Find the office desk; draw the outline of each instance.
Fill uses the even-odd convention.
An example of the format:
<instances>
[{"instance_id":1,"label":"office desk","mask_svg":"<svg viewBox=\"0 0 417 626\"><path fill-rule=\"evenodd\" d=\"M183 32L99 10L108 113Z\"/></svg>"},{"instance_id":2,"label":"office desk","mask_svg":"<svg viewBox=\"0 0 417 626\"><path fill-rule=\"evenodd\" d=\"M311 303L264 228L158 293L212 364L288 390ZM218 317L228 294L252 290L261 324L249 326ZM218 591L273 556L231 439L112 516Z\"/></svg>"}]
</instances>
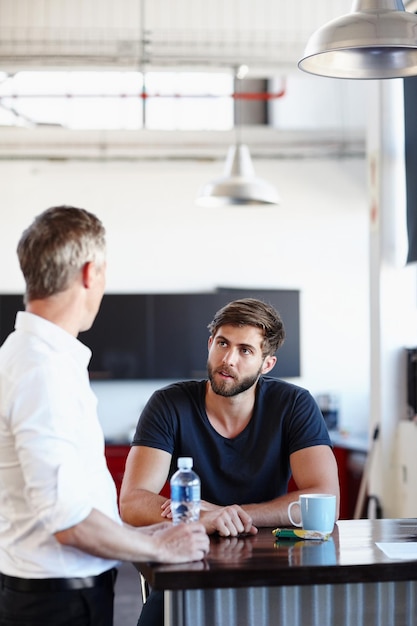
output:
<instances>
[{"instance_id":1,"label":"office desk","mask_svg":"<svg viewBox=\"0 0 417 626\"><path fill-rule=\"evenodd\" d=\"M164 590L165 602L165 625L170 626L382 626L417 626L417 563L412 554L406 559L391 559L375 543L417 542L417 519L396 520L343 520L338 522L328 542L282 540L277 543L271 529L260 529L258 536L232 539L212 537L210 551L204 561L179 565L135 564L154 588Z\"/></svg>"}]
</instances>

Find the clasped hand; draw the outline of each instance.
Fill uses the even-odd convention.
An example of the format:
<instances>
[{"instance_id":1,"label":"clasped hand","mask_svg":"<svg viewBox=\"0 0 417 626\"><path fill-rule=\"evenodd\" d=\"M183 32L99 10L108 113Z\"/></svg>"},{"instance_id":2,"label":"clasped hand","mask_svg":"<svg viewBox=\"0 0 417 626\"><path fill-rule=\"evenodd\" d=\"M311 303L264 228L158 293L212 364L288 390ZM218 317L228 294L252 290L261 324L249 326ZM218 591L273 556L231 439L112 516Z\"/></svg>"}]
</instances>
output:
<instances>
[{"instance_id":1,"label":"clasped hand","mask_svg":"<svg viewBox=\"0 0 417 626\"><path fill-rule=\"evenodd\" d=\"M201 500L200 521L204 526L208 534L213 534L217 532L220 536L227 537L233 537L244 534L255 535L258 531L254 525L251 517L242 507L236 504L225 506L215 505L206 501ZM161 506L161 516L168 519L172 519L171 506L171 500L166 500Z\"/></svg>"}]
</instances>

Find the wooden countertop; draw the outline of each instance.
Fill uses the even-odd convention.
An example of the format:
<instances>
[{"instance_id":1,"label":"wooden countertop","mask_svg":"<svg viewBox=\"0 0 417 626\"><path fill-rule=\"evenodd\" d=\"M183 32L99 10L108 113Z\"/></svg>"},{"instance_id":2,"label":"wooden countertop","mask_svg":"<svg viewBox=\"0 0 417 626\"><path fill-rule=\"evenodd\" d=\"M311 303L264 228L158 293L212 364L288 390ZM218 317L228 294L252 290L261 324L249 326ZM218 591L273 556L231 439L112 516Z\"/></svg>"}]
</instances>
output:
<instances>
[{"instance_id":1,"label":"wooden countertop","mask_svg":"<svg viewBox=\"0 0 417 626\"><path fill-rule=\"evenodd\" d=\"M145 575L150 585L157 589L195 589L324 584L417 580L417 560L391 559L377 546L375 542L417 542L417 519L401 519L397 520L343 520L338 522L329 540L324 542L284 540L276 541L271 528L262 528L256 536L236 538L211 537L210 551L204 561L179 565L170 565L146 563L135 563L136 567Z\"/></svg>"}]
</instances>

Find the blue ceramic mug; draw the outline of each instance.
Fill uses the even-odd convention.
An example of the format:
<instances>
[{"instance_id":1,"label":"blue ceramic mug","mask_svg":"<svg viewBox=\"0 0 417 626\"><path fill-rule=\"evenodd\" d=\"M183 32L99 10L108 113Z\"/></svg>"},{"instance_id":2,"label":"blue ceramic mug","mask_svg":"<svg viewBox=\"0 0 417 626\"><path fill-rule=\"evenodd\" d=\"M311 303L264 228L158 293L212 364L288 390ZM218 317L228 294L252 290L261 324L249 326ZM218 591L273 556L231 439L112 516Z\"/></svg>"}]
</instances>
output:
<instances>
[{"instance_id":1,"label":"blue ceramic mug","mask_svg":"<svg viewBox=\"0 0 417 626\"><path fill-rule=\"evenodd\" d=\"M301 527L305 530L318 531L324 533L329 533L333 531L336 513L336 496L328 494L315 494L311 493L300 495L298 500L291 503L288 507L288 514L290 521L294 526ZM301 522L295 521L291 514L291 509L297 505L300 509L300 516Z\"/></svg>"}]
</instances>

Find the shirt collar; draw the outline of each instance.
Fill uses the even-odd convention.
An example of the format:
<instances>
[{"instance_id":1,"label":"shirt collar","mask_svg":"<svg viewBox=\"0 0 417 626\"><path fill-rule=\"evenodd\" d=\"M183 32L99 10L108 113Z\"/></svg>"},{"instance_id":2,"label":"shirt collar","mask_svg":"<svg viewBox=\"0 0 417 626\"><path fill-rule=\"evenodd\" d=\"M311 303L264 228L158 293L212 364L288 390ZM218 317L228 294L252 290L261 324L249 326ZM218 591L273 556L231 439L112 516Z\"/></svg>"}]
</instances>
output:
<instances>
[{"instance_id":1,"label":"shirt collar","mask_svg":"<svg viewBox=\"0 0 417 626\"><path fill-rule=\"evenodd\" d=\"M76 338L59 326L49 321L42 317L26 311L19 311L16 317L15 330L27 332L35 335L50 346L53 349L57 351L66 351L74 353L74 356L87 367L91 358L92 354L91 350Z\"/></svg>"}]
</instances>

